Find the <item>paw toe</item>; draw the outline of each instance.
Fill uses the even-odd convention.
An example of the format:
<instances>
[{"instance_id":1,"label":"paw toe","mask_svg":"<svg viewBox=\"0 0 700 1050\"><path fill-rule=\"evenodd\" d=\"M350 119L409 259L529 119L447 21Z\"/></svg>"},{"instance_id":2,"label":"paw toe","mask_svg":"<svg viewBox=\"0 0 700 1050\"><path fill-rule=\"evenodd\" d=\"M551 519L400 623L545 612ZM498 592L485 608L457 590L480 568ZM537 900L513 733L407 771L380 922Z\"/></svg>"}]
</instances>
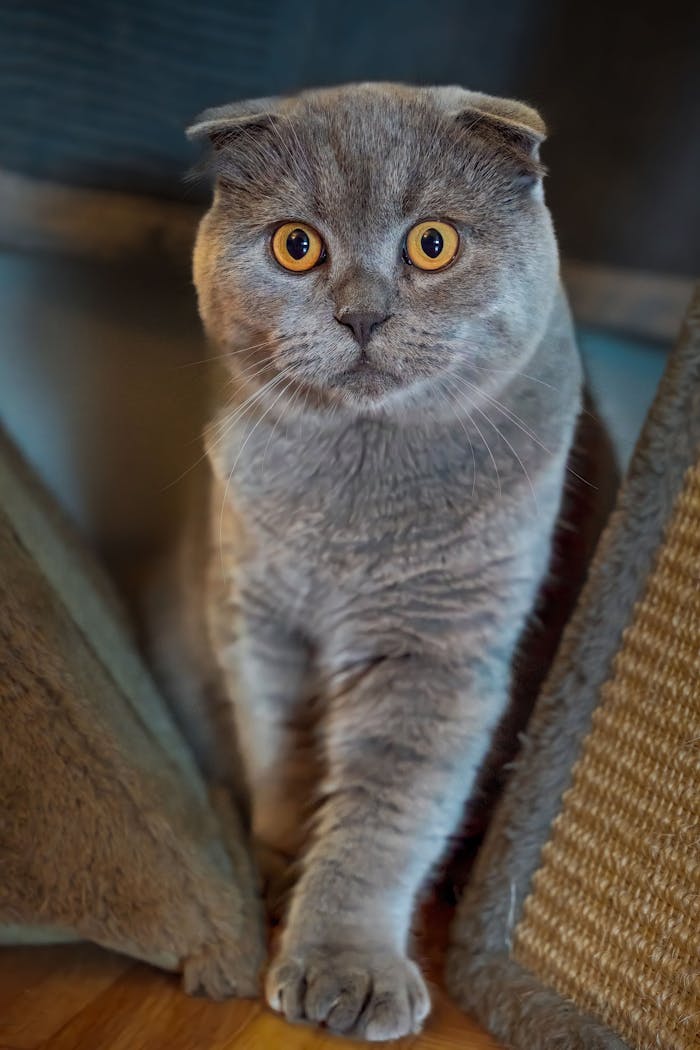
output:
<instances>
[{"instance_id":1,"label":"paw toe","mask_svg":"<svg viewBox=\"0 0 700 1050\"><path fill-rule=\"evenodd\" d=\"M365 971L342 970L328 973L309 984L306 1000L307 1017L318 1023L325 1022L329 1029L341 1033L346 1033L352 1030L362 1011L370 988L370 975Z\"/></svg>"},{"instance_id":2,"label":"paw toe","mask_svg":"<svg viewBox=\"0 0 700 1050\"><path fill-rule=\"evenodd\" d=\"M217 1000L221 1000L233 997L248 998L258 995L258 984L254 973L236 951L231 950L227 951L216 946L209 946L191 955L182 962L182 980L185 993L191 996L204 996Z\"/></svg>"},{"instance_id":3,"label":"paw toe","mask_svg":"<svg viewBox=\"0 0 700 1050\"><path fill-rule=\"evenodd\" d=\"M304 1019L304 999L306 987L306 982L303 966L295 960L286 960L270 972L266 984L266 997L269 1004L272 1009L283 1014L292 1022Z\"/></svg>"},{"instance_id":4,"label":"paw toe","mask_svg":"<svg viewBox=\"0 0 700 1050\"><path fill-rule=\"evenodd\" d=\"M410 1006L407 993L403 989L393 993L387 993L374 997L368 1008L364 1023L364 1035L367 1040L374 1041L383 1041L392 1039L416 1030L412 1022Z\"/></svg>"}]
</instances>

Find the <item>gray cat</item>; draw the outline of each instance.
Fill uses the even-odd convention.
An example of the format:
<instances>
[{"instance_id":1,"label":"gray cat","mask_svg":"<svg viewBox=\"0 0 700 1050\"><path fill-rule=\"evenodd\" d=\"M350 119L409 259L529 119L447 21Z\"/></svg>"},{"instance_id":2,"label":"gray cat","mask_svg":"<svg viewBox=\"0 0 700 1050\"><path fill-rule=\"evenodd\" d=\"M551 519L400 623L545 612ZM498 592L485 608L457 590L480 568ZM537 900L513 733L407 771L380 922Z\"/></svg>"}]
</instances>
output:
<instances>
[{"instance_id":1,"label":"gray cat","mask_svg":"<svg viewBox=\"0 0 700 1050\"><path fill-rule=\"evenodd\" d=\"M455 831L509 696L513 655L547 566L581 394L581 371L559 278L556 242L543 194L538 149L546 128L531 107L455 88L414 88L388 84L364 84L228 106L203 113L190 134L210 139L217 191L199 229L194 268L202 319L228 373L206 441L215 479L210 509L207 620L233 711L250 800L252 829L262 866L271 881L302 856L277 957L266 978L267 1000L291 1021L307 1020L375 1041L418 1031L431 1006L423 977L407 953L415 899Z\"/></svg>"}]
</instances>

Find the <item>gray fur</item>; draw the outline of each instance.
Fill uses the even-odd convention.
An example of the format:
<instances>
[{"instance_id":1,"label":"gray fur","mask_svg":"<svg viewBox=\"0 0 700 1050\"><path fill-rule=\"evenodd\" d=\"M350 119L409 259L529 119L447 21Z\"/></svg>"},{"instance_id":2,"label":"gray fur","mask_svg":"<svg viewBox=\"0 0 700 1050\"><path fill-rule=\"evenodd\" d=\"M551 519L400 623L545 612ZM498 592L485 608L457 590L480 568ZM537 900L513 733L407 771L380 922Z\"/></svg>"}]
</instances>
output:
<instances>
[{"instance_id":1,"label":"gray fur","mask_svg":"<svg viewBox=\"0 0 700 1050\"><path fill-rule=\"evenodd\" d=\"M206 441L214 473L208 610L213 638L235 712L259 854L278 874L293 857L303 856L278 955L267 977L267 1000L291 1020L308 1019L370 1039L388 1039L418 1030L430 1006L424 981L407 954L415 899L455 829L508 698L513 654L545 570L580 398L581 373L559 280L556 245L542 191L537 149L545 126L529 107L453 88L419 89L387 84L346 87L208 111L192 132L211 138L217 186L212 207L201 225L194 259L201 317L229 373ZM420 219L450 219L460 230L461 250L452 267L427 274L405 265L400 251L406 231ZM305 275L280 269L268 248L274 225L286 220L307 221L321 233L328 247L328 261ZM348 310L382 311L390 316L372 336L361 368L358 342L336 316Z\"/></svg>"},{"instance_id":2,"label":"gray fur","mask_svg":"<svg viewBox=\"0 0 700 1050\"><path fill-rule=\"evenodd\" d=\"M510 944L552 823L558 813L603 685L609 674L624 631L654 563L673 504L682 487L684 474L700 453L700 289L699 285L678 345L669 362L613 514L599 546L580 603L564 635L558 657L541 694L508 787L491 827L455 920L447 966L448 987L457 1000L481 1019L497 1037L525 1050L557 1046L624 1046L620 1040L601 1025L598 1037L581 1042L592 1022L520 969L509 959ZM531 992L524 996L522 982L530 982Z\"/></svg>"}]
</instances>

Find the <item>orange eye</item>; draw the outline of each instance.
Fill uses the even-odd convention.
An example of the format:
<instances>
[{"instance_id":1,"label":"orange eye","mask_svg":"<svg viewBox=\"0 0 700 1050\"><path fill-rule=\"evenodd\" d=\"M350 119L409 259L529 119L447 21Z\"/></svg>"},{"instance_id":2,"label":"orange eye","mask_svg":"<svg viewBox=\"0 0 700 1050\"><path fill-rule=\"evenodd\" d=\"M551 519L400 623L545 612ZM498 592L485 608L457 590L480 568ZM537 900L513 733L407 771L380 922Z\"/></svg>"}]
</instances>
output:
<instances>
[{"instance_id":1,"label":"orange eye","mask_svg":"<svg viewBox=\"0 0 700 1050\"><path fill-rule=\"evenodd\" d=\"M449 223L438 221L423 221L412 228L407 235L404 251L404 258L407 263L412 264L423 270L437 271L449 265L456 256L459 246L459 236L457 230Z\"/></svg>"},{"instance_id":2,"label":"orange eye","mask_svg":"<svg viewBox=\"0 0 700 1050\"><path fill-rule=\"evenodd\" d=\"M314 229L304 224L296 223L286 223L277 228L272 238L272 251L278 263L285 269L295 272L304 272L310 270L322 259L324 252L324 243Z\"/></svg>"}]
</instances>

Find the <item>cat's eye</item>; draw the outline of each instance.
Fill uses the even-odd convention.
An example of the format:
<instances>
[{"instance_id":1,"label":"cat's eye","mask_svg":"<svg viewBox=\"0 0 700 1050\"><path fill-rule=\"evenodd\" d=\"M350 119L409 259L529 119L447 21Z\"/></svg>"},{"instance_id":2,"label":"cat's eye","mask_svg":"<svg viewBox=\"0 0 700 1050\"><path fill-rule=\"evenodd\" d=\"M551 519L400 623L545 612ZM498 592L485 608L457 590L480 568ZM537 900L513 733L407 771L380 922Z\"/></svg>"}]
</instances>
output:
<instances>
[{"instance_id":1,"label":"cat's eye","mask_svg":"<svg viewBox=\"0 0 700 1050\"><path fill-rule=\"evenodd\" d=\"M283 224L276 229L273 235L271 245L274 256L278 263L287 270L300 273L310 270L325 258L325 250L323 241L317 232L311 227L305 224L292 222Z\"/></svg>"},{"instance_id":2,"label":"cat's eye","mask_svg":"<svg viewBox=\"0 0 700 1050\"><path fill-rule=\"evenodd\" d=\"M403 255L406 262L423 270L434 271L443 269L453 261L459 248L459 234L453 226L446 222L429 220L417 224L409 232L406 238Z\"/></svg>"}]
</instances>

